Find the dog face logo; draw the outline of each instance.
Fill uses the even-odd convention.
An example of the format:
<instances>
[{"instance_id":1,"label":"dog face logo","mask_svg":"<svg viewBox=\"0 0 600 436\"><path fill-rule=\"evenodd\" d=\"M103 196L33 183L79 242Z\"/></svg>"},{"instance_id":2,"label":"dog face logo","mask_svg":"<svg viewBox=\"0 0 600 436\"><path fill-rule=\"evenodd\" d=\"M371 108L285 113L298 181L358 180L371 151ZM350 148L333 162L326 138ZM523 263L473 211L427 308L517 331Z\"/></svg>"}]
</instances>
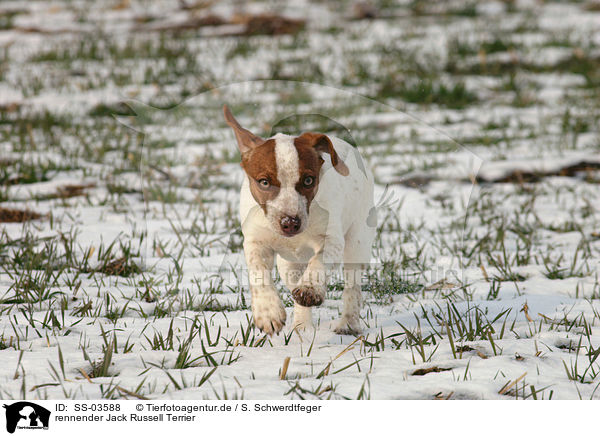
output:
<instances>
[{"instance_id":1,"label":"dog face logo","mask_svg":"<svg viewBox=\"0 0 600 436\"><path fill-rule=\"evenodd\" d=\"M24 401L2 406L6 409L6 428L9 433L14 433L17 428L22 429L48 429L51 412L48 410L34 403Z\"/></svg>"}]
</instances>

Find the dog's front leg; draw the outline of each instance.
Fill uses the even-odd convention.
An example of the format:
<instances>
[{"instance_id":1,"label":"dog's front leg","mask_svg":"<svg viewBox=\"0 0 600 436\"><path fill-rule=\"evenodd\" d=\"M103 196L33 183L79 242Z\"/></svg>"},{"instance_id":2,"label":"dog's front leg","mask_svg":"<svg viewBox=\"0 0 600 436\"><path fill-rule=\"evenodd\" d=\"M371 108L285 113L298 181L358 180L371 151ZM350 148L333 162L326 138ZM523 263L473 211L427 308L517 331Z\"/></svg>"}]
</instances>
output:
<instances>
[{"instance_id":1,"label":"dog's front leg","mask_svg":"<svg viewBox=\"0 0 600 436\"><path fill-rule=\"evenodd\" d=\"M291 293L295 301L302 306L308 307L321 305L324 300L326 292L326 286L332 271L338 268L343 258L344 240L342 236L337 234L330 236L326 236L323 245L317 248L314 255L310 260L299 284Z\"/></svg>"},{"instance_id":2,"label":"dog's front leg","mask_svg":"<svg viewBox=\"0 0 600 436\"><path fill-rule=\"evenodd\" d=\"M272 272L274 264L274 251L269 247L257 242L249 241L244 242L244 249L249 275L249 280L252 302L251 302L255 325L262 331L270 335L274 333L279 333L285 324L286 318L286 313L278 293L273 283L272 276Z\"/></svg>"}]
</instances>

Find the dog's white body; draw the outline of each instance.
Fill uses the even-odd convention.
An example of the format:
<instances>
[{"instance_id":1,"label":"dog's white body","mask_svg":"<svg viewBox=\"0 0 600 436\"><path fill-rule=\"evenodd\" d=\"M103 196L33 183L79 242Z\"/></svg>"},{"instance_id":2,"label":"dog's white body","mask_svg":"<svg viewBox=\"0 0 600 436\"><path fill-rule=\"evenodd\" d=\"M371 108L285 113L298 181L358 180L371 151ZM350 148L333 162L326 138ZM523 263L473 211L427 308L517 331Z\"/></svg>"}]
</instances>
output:
<instances>
[{"instance_id":1,"label":"dog's white body","mask_svg":"<svg viewBox=\"0 0 600 436\"><path fill-rule=\"evenodd\" d=\"M272 280L272 270L276 256L279 275L290 290L300 286L308 287L324 298L328 275L343 264L345 284L343 295L344 306L341 318L333 329L339 333L357 333L360 329L361 285L360 280L365 267L370 260L376 220L373 199L373 177L362 160L357 149L339 138L330 137L336 152L348 168L349 174L345 176L336 171L329 159L325 159L319 174L318 190L309 208L306 227L297 235L288 237L273 231L272 223L250 192L248 176L244 181L241 191L240 210L245 253L252 292L252 306L256 325L269 333L278 332L285 322L285 311ZM312 327L311 308L296 303L294 313L294 327ZM285 148L291 137L279 133L274 138L279 148L293 154L293 148ZM289 205L281 204L277 207L299 208L290 200ZM294 156L288 156L293 163Z\"/></svg>"}]
</instances>

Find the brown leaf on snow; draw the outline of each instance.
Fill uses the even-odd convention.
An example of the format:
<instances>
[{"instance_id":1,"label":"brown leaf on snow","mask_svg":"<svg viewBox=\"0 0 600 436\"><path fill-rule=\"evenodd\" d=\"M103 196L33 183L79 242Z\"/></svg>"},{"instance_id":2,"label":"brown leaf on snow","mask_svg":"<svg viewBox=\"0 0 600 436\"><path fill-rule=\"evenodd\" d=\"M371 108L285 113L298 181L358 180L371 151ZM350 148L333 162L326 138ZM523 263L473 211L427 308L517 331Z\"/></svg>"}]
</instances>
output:
<instances>
[{"instance_id":1,"label":"brown leaf on snow","mask_svg":"<svg viewBox=\"0 0 600 436\"><path fill-rule=\"evenodd\" d=\"M93 182L89 184L85 184L79 185L71 184L62 186L57 188L57 196L60 198L69 198L77 196L85 195L86 194L85 190L89 188L93 188L96 186Z\"/></svg>"},{"instance_id":2,"label":"brown leaf on snow","mask_svg":"<svg viewBox=\"0 0 600 436\"><path fill-rule=\"evenodd\" d=\"M435 373L447 371L449 371L453 368L443 368L435 366L434 367L426 368L421 368L416 370L411 374L417 376L422 376L433 372Z\"/></svg>"},{"instance_id":3,"label":"brown leaf on snow","mask_svg":"<svg viewBox=\"0 0 600 436\"><path fill-rule=\"evenodd\" d=\"M301 19L294 19L278 15L270 14L258 14L254 15L236 15L232 20L232 24L244 24L245 28L244 35L272 35L293 34L297 33L304 28L306 21Z\"/></svg>"},{"instance_id":4,"label":"brown leaf on snow","mask_svg":"<svg viewBox=\"0 0 600 436\"><path fill-rule=\"evenodd\" d=\"M40 219L44 215L28 210L24 210L5 208L0 208L0 222L7 223L20 223L32 220Z\"/></svg>"}]
</instances>

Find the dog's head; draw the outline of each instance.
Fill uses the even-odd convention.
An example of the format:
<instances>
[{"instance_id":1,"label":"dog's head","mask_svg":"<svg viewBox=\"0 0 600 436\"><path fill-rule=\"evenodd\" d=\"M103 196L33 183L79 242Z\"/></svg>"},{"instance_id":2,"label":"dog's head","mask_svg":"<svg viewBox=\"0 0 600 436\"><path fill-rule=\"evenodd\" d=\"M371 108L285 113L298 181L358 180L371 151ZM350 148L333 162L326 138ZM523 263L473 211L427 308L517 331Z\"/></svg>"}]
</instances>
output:
<instances>
[{"instance_id":1,"label":"dog's head","mask_svg":"<svg viewBox=\"0 0 600 436\"><path fill-rule=\"evenodd\" d=\"M310 205L318 190L320 172L324 159L320 156L325 153L329 154L334 170L346 177L350 171L337 154L330 139L325 134L308 132L296 137L280 134L268 139L261 138L240 126L228 108L224 106L225 120L234 131L242 158L241 165L248 177L252 195L263 211L275 232L287 237L295 236L305 230L308 223L308 213Z\"/></svg>"}]
</instances>

